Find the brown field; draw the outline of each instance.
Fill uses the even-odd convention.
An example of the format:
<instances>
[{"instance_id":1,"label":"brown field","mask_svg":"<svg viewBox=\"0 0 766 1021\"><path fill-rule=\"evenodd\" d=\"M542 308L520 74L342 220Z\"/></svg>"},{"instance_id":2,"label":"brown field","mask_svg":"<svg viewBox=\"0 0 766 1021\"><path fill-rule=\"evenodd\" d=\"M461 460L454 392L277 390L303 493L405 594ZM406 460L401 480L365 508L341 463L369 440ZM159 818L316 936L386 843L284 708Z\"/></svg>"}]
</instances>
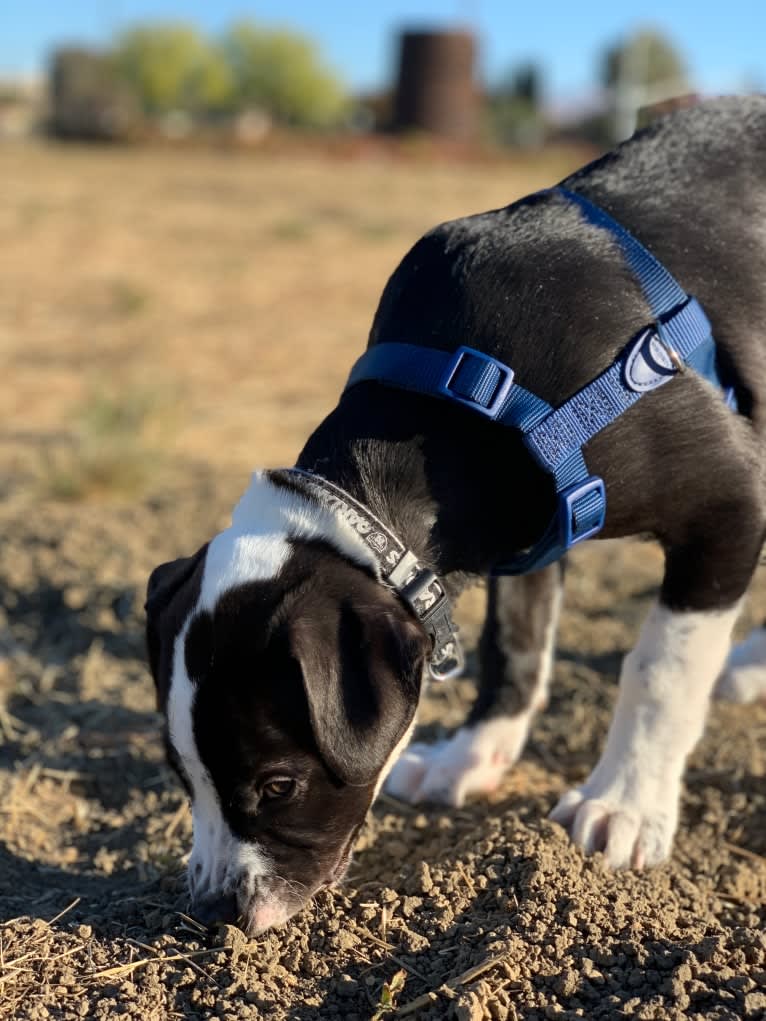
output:
<instances>
[{"instance_id":1,"label":"brown field","mask_svg":"<svg viewBox=\"0 0 766 1021\"><path fill-rule=\"evenodd\" d=\"M383 799L372 815L345 887L320 900L286 928L250 942L232 928L207 934L187 918L181 865L190 840L189 810L163 759L151 683L143 664L142 605L146 575L157 562L192 551L222 525L254 466L292 463L309 431L334 404L349 366L362 348L380 290L409 245L435 222L501 204L561 177L574 164L565 154L542 161L445 164L382 158L352 160L196 152L11 146L0 150L0 401L0 848L0 1018L163 1018L379 1021L394 1016L465 1021L558 1018L736 1019L766 1017L766 707L718 706L689 770L682 825L672 862L650 873L613 875L573 850L545 814L561 789L585 776L603 741L621 656L631 645L662 568L652 545L598 543L572 557L553 700L502 792L457 812L413 811ZM470 678L431 694L423 718L427 737L457 723L472 695ZM470 648L481 612L481 594L471 594L460 608ZM759 581L742 627L766 614L766 585Z\"/></svg>"}]
</instances>

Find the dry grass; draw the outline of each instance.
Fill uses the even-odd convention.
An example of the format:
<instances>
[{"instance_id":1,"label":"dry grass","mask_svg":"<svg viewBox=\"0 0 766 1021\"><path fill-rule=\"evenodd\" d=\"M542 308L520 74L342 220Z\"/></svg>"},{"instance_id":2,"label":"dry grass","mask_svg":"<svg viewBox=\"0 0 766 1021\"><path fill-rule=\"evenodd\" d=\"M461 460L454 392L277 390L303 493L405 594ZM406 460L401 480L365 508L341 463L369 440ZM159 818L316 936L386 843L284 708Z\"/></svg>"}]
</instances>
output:
<instances>
[{"instance_id":1,"label":"dry grass","mask_svg":"<svg viewBox=\"0 0 766 1021\"><path fill-rule=\"evenodd\" d=\"M15 469L28 451L45 452L39 468L52 495L71 498L142 486L154 470L152 450L141 430L160 416L158 402L137 423L135 406L141 395L161 393L175 425L158 443L180 459L210 459L239 473L261 464L291 463L310 430L332 406L350 363L362 349L381 288L404 252L426 230L440 221L508 202L561 176L572 164L564 156L537 166L412 164L179 152L103 149L5 147L0 152L4 199L0 213L3 277L0 299L1 396L4 409L0 469ZM112 422L95 424L88 408L111 408Z\"/></svg>"},{"instance_id":2,"label":"dry grass","mask_svg":"<svg viewBox=\"0 0 766 1021\"><path fill-rule=\"evenodd\" d=\"M151 482L156 482L166 461L166 453L172 438L171 428L175 405L169 391L141 389L128 385L121 388L117 382L108 382L85 395L81 404L73 410L67 434L44 446L42 457L42 493L63 500L77 500L106 494L135 495Z\"/></svg>"}]
</instances>

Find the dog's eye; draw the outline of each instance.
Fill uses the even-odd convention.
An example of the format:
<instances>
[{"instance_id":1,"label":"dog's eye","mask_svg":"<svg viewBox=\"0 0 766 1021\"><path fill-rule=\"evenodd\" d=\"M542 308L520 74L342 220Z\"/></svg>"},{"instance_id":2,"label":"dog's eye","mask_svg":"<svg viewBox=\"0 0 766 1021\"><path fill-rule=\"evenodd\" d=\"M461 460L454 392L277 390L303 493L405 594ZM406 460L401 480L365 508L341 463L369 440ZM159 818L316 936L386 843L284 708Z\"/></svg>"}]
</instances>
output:
<instances>
[{"instance_id":1,"label":"dog's eye","mask_svg":"<svg viewBox=\"0 0 766 1021\"><path fill-rule=\"evenodd\" d=\"M263 796L269 799L284 798L289 796L294 792L296 784L294 779L285 777L278 777L270 780L263 785L262 790Z\"/></svg>"}]
</instances>

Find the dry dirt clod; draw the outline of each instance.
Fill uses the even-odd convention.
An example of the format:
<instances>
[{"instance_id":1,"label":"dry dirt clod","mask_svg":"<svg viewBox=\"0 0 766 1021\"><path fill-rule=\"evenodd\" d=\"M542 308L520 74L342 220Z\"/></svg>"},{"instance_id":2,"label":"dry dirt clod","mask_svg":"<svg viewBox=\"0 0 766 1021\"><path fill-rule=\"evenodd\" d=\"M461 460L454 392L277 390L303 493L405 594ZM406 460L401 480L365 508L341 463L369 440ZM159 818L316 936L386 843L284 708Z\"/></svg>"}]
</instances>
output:
<instances>
[{"instance_id":1,"label":"dry dirt clod","mask_svg":"<svg viewBox=\"0 0 766 1021\"><path fill-rule=\"evenodd\" d=\"M455 1021L482 1021L485 1016L484 1009L476 993L470 992L464 994L455 1001L452 1008L453 1014Z\"/></svg>"}]
</instances>

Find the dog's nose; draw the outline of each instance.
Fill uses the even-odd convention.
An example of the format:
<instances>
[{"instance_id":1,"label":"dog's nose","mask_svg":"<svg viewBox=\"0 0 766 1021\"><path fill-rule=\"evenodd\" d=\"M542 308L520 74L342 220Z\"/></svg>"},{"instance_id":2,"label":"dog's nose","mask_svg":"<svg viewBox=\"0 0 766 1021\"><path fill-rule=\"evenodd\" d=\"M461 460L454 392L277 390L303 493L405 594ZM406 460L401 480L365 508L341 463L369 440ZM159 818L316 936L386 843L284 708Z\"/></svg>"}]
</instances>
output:
<instances>
[{"instance_id":1,"label":"dog's nose","mask_svg":"<svg viewBox=\"0 0 766 1021\"><path fill-rule=\"evenodd\" d=\"M192 913L201 924L210 927L217 923L234 924L238 917L238 910L236 897L230 893L226 895L215 895L202 898L193 905Z\"/></svg>"}]
</instances>

